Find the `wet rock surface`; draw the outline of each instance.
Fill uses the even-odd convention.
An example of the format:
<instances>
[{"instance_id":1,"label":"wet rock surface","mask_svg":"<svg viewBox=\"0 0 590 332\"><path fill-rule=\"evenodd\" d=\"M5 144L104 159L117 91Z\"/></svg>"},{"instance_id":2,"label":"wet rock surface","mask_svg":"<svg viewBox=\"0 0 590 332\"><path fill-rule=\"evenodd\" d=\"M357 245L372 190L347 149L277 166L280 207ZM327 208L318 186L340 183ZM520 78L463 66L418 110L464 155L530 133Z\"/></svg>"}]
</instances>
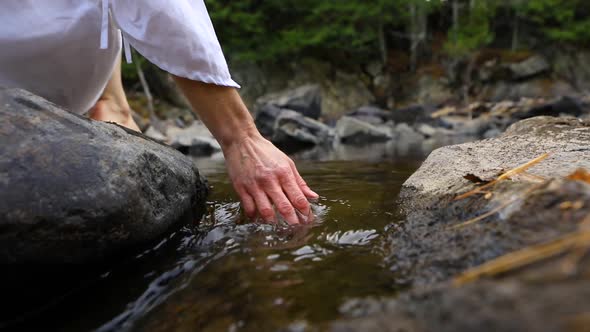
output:
<instances>
[{"instance_id":1,"label":"wet rock surface","mask_svg":"<svg viewBox=\"0 0 590 332\"><path fill-rule=\"evenodd\" d=\"M191 160L169 147L114 124L96 122L67 112L40 98L22 90L4 89L0 91L0 210L0 263L79 263L99 260L159 237L185 217L192 215L198 217L204 204L207 191L206 185Z\"/></svg>"},{"instance_id":2,"label":"wet rock surface","mask_svg":"<svg viewBox=\"0 0 590 332\"><path fill-rule=\"evenodd\" d=\"M418 171L407 180L400 195L406 218L402 223L391 226L385 246L389 248L386 263L397 275L396 282L407 290L395 299L355 299L343 305L340 310L347 318L332 324L333 331L579 331L589 323L590 258L580 254L572 261L570 252L564 251L519 268L508 269L492 278L477 278L469 283L457 283L457 276L494 259L523 249L550 242L579 231L581 222L590 214L590 183L564 178L579 169L590 169L590 123L573 118L535 117L514 124L499 138L441 148L433 152ZM515 176L489 188L487 197L480 193L457 201L458 196L546 153L551 153L549 157L531 167L525 175Z\"/></svg>"}]
</instances>

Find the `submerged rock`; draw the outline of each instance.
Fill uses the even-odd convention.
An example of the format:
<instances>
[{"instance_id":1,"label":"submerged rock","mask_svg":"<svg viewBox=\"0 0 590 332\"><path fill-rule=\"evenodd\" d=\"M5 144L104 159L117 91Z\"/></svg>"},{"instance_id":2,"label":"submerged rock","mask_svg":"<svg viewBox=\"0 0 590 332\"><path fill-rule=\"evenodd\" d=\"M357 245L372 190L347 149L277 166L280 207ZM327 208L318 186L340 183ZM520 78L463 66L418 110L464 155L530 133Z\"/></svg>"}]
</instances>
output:
<instances>
[{"instance_id":1,"label":"submerged rock","mask_svg":"<svg viewBox=\"0 0 590 332\"><path fill-rule=\"evenodd\" d=\"M0 236L0 263L53 263L88 262L106 258L142 243L157 239L185 217L198 218L204 205L207 188L195 165L178 151L114 124L98 122L65 111L41 98L22 90L5 89L0 91Z\"/></svg>"},{"instance_id":2,"label":"submerged rock","mask_svg":"<svg viewBox=\"0 0 590 332\"><path fill-rule=\"evenodd\" d=\"M396 283L409 289L394 299L357 299L342 306L341 310L348 318L331 325L333 331L382 331L385 325L392 331L565 331L584 326L590 307L590 257L575 259L573 268L568 268L562 255L550 256L537 263L516 269L508 269L493 279L476 279L466 284L453 284L449 282L462 273L498 257L528 247L548 242L580 230L580 222L590 215L590 183L563 178L581 167L590 171L590 123L573 118L535 117L514 124L499 138L441 148L433 152L418 171L406 181L400 195L406 220L391 227L388 234L389 251L388 266L397 273ZM476 195L456 201L457 196L491 180L548 152L550 156L527 170L536 176L515 176L488 189L489 195ZM482 219L466 226L462 223L482 215Z\"/></svg>"}]
</instances>

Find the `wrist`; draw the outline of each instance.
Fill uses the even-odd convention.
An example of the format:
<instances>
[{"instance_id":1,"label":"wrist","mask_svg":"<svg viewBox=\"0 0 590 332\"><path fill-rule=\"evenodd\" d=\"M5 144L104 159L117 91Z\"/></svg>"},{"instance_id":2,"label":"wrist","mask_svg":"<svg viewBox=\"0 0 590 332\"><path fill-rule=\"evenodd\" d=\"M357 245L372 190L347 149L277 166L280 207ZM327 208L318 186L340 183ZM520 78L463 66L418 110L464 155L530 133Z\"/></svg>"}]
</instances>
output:
<instances>
[{"instance_id":1,"label":"wrist","mask_svg":"<svg viewBox=\"0 0 590 332\"><path fill-rule=\"evenodd\" d=\"M223 151L226 151L237 145L246 141L264 139L260 133L253 122L252 124L242 125L239 129L233 130L229 130L223 135L217 139Z\"/></svg>"}]
</instances>

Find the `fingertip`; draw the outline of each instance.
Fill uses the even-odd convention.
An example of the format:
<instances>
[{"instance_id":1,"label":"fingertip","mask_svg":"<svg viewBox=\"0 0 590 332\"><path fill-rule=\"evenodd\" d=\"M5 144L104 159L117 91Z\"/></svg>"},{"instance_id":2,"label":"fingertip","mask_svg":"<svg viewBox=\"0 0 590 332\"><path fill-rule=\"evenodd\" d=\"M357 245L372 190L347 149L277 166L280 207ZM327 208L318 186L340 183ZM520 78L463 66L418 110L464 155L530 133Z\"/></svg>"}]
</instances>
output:
<instances>
[{"instance_id":1,"label":"fingertip","mask_svg":"<svg viewBox=\"0 0 590 332\"><path fill-rule=\"evenodd\" d=\"M297 216L296 211L292 206L288 209L284 208L279 210L280 214L286 222L290 225L294 225L299 224L299 219ZM282 213L280 210L283 210Z\"/></svg>"},{"instance_id":2,"label":"fingertip","mask_svg":"<svg viewBox=\"0 0 590 332\"><path fill-rule=\"evenodd\" d=\"M247 192L243 191L239 193L240 195L241 202L242 208L245 214L248 218L252 219L256 217L256 206L254 200Z\"/></svg>"},{"instance_id":3,"label":"fingertip","mask_svg":"<svg viewBox=\"0 0 590 332\"><path fill-rule=\"evenodd\" d=\"M305 195L308 199L312 199L315 200L319 198L319 195L313 191L308 187L307 186L304 190Z\"/></svg>"},{"instance_id":4,"label":"fingertip","mask_svg":"<svg viewBox=\"0 0 590 332\"><path fill-rule=\"evenodd\" d=\"M289 225L296 225L300 224L299 219L294 213L292 216L286 217L284 216L285 219Z\"/></svg>"},{"instance_id":5,"label":"fingertip","mask_svg":"<svg viewBox=\"0 0 590 332\"><path fill-rule=\"evenodd\" d=\"M304 214L308 214L310 210L311 207L309 202L306 196L302 195L296 199L293 203L294 207L300 212Z\"/></svg>"}]
</instances>

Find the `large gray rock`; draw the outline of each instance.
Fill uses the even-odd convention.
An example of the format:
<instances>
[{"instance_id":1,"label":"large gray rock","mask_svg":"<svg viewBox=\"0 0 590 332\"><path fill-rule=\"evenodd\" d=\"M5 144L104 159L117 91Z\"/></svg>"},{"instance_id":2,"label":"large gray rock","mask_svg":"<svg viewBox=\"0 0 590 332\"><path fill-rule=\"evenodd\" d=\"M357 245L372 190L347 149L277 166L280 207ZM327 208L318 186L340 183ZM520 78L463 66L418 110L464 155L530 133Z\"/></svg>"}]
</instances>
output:
<instances>
[{"instance_id":1,"label":"large gray rock","mask_svg":"<svg viewBox=\"0 0 590 332\"><path fill-rule=\"evenodd\" d=\"M503 255L531 246L551 241L579 230L579 223L590 214L590 183L563 179L579 168L590 169L590 123L573 118L538 117L521 121L513 125L499 138L441 148L433 152L418 171L406 181L400 195L405 220L391 225L387 241L389 249L387 264L396 274L396 284L408 289L395 299L354 299L343 305L340 311L349 318L333 323L333 331L565 331L575 324L584 327L590 307L590 257L576 259L574 269L565 268L568 256L549 257L537 263L517 269L509 269L493 278L479 279L458 287L448 281L461 273ZM550 157L530 168L528 172L547 180L541 183L528 177L516 176L489 189L492 198L478 195L455 201L457 195L473 189L478 181L491 181L500 174L532 160L550 151ZM460 223L500 207L486 218L470 225L457 228ZM566 208L575 201L578 208Z\"/></svg>"},{"instance_id":2,"label":"large gray rock","mask_svg":"<svg viewBox=\"0 0 590 332\"><path fill-rule=\"evenodd\" d=\"M365 122L375 125L383 124L391 119L391 111L381 109L377 107L373 106L363 106L345 115L352 117Z\"/></svg>"},{"instance_id":3,"label":"large gray rock","mask_svg":"<svg viewBox=\"0 0 590 332\"><path fill-rule=\"evenodd\" d=\"M334 136L333 130L326 125L316 120L304 116L297 112L289 110L283 110L276 120L274 132L271 141L281 148L288 149L294 149L323 144L331 144Z\"/></svg>"},{"instance_id":4,"label":"large gray rock","mask_svg":"<svg viewBox=\"0 0 590 332\"><path fill-rule=\"evenodd\" d=\"M517 100L523 98L553 98L577 92L570 84L562 80L554 80L542 77L538 77L520 81L513 82L509 81L499 81L493 84L485 85L480 93L479 98L496 102L500 102L506 100Z\"/></svg>"},{"instance_id":5,"label":"large gray rock","mask_svg":"<svg viewBox=\"0 0 590 332\"><path fill-rule=\"evenodd\" d=\"M393 138L397 141L410 142L410 143L414 142L418 142L423 141L424 137L421 133L417 132L414 128L405 123L398 123L393 129Z\"/></svg>"},{"instance_id":6,"label":"large gray rock","mask_svg":"<svg viewBox=\"0 0 590 332\"><path fill-rule=\"evenodd\" d=\"M277 106L270 104L265 104L258 107L254 115L254 118L256 126L262 135L268 138L272 137L275 129L276 121L279 115L285 110Z\"/></svg>"},{"instance_id":7,"label":"large gray rock","mask_svg":"<svg viewBox=\"0 0 590 332\"><path fill-rule=\"evenodd\" d=\"M195 165L178 151L149 139L142 135L113 124L97 122L65 111L41 98L22 90L12 89L0 89L0 216L0 263L52 263L96 261L160 237L185 217L198 218L204 205L207 189Z\"/></svg>"},{"instance_id":8,"label":"large gray rock","mask_svg":"<svg viewBox=\"0 0 590 332\"><path fill-rule=\"evenodd\" d=\"M171 126L167 128L166 133L167 138L165 142L174 148L182 152L190 154L194 156L207 156L217 152L221 151L221 146L202 122L198 121L194 121L191 125L185 128L181 128L176 126Z\"/></svg>"},{"instance_id":9,"label":"large gray rock","mask_svg":"<svg viewBox=\"0 0 590 332\"><path fill-rule=\"evenodd\" d=\"M383 142L391 139L391 133L383 127L379 127L350 116L345 116L338 120L335 128L336 134L340 141L344 143L350 143L355 144L377 142Z\"/></svg>"},{"instance_id":10,"label":"large gray rock","mask_svg":"<svg viewBox=\"0 0 590 332\"><path fill-rule=\"evenodd\" d=\"M520 80L532 77L549 71L551 67L547 60L542 56L536 55L518 63L511 64L507 66L511 73L512 78L516 80Z\"/></svg>"},{"instance_id":11,"label":"large gray rock","mask_svg":"<svg viewBox=\"0 0 590 332\"><path fill-rule=\"evenodd\" d=\"M257 102L260 108L267 104L273 105L277 107L292 110L314 119L318 119L321 114L322 95L320 86L315 84L307 84L294 89L290 89L260 97Z\"/></svg>"}]
</instances>

